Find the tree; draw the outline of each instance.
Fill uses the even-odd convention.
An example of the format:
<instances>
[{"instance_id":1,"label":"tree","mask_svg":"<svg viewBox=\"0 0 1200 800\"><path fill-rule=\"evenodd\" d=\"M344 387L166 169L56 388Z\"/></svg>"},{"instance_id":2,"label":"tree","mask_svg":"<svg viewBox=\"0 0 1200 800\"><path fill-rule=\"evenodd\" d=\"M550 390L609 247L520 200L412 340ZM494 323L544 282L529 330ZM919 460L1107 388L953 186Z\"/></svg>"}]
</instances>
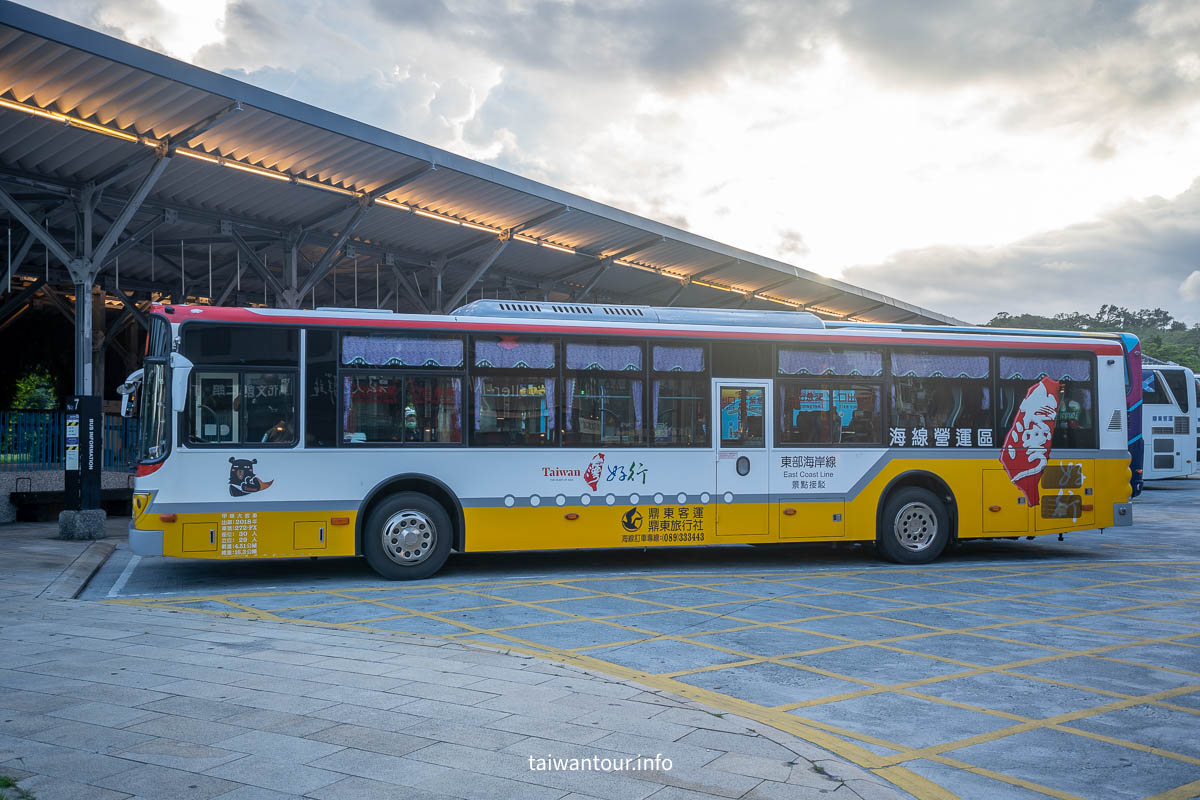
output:
<instances>
[{"instance_id":1,"label":"tree","mask_svg":"<svg viewBox=\"0 0 1200 800\"><path fill-rule=\"evenodd\" d=\"M1188 328L1186 323L1176 320L1162 308L1132 310L1112 304L1103 304L1094 315L1077 312L1061 313L1051 317L1028 314L1014 315L1004 311L998 314L986 325L994 327L1081 331L1128 332L1137 335L1141 341L1143 354L1164 361L1172 361L1200 372L1200 323Z\"/></svg>"},{"instance_id":2,"label":"tree","mask_svg":"<svg viewBox=\"0 0 1200 800\"><path fill-rule=\"evenodd\" d=\"M52 410L58 408L58 400L53 378L45 368L39 366L32 369L23 376L17 380L13 397L13 406L17 409L31 409Z\"/></svg>"}]
</instances>

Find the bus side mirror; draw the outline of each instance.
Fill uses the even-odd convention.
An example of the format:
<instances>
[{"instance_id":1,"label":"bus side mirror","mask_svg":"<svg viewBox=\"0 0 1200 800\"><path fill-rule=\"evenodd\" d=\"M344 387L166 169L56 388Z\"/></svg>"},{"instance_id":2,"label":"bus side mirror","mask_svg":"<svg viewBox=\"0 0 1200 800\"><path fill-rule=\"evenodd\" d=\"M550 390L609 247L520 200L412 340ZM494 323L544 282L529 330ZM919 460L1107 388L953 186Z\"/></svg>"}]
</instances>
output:
<instances>
[{"instance_id":1,"label":"bus side mirror","mask_svg":"<svg viewBox=\"0 0 1200 800\"><path fill-rule=\"evenodd\" d=\"M116 389L121 396L120 415L125 418L133 417L138 404L138 396L145 371L139 369L129 375L124 383Z\"/></svg>"},{"instance_id":2,"label":"bus side mirror","mask_svg":"<svg viewBox=\"0 0 1200 800\"><path fill-rule=\"evenodd\" d=\"M170 355L170 365L172 369L172 403L175 413L182 413L186 407L186 400L187 388L193 364L189 359L176 352Z\"/></svg>"}]
</instances>

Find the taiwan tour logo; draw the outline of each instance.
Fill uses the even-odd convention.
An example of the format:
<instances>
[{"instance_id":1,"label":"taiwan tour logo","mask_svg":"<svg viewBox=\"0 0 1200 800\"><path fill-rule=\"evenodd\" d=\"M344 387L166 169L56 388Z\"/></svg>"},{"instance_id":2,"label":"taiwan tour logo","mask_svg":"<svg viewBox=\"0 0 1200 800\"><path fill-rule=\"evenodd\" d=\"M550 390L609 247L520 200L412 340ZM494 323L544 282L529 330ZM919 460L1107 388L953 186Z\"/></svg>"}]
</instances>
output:
<instances>
[{"instance_id":1,"label":"taiwan tour logo","mask_svg":"<svg viewBox=\"0 0 1200 800\"><path fill-rule=\"evenodd\" d=\"M603 473L605 455L602 451L595 455L583 474L583 479L593 491L596 491L599 480Z\"/></svg>"},{"instance_id":2,"label":"taiwan tour logo","mask_svg":"<svg viewBox=\"0 0 1200 800\"><path fill-rule=\"evenodd\" d=\"M622 527L629 532L635 532L641 529L643 522L643 517L638 509L635 506L624 514L621 521Z\"/></svg>"},{"instance_id":3,"label":"taiwan tour logo","mask_svg":"<svg viewBox=\"0 0 1200 800\"><path fill-rule=\"evenodd\" d=\"M265 490L271 486L274 481L262 481L254 473L253 465L257 463L257 459L237 459L230 457L229 491L231 496L237 497Z\"/></svg>"}]
</instances>

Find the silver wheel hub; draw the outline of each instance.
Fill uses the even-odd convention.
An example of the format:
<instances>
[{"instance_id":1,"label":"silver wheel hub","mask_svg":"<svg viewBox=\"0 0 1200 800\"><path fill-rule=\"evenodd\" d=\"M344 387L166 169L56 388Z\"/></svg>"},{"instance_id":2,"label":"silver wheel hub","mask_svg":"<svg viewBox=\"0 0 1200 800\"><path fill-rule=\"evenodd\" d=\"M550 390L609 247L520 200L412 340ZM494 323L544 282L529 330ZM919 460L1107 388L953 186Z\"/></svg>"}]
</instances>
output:
<instances>
[{"instance_id":1,"label":"silver wheel hub","mask_svg":"<svg viewBox=\"0 0 1200 800\"><path fill-rule=\"evenodd\" d=\"M937 516L931 507L921 502L912 502L903 506L896 515L893 526L894 535L899 544L910 551L919 552L928 548L935 539L938 529L938 521Z\"/></svg>"},{"instance_id":2,"label":"silver wheel hub","mask_svg":"<svg viewBox=\"0 0 1200 800\"><path fill-rule=\"evenodd\" d=\"M421 563L429 557L437 541L437 530L430 518L422 512L410 508L394 514L384 523L381 536L383 550L389 559L398 564L411 565Z\"/></svg>"}]
</instances>

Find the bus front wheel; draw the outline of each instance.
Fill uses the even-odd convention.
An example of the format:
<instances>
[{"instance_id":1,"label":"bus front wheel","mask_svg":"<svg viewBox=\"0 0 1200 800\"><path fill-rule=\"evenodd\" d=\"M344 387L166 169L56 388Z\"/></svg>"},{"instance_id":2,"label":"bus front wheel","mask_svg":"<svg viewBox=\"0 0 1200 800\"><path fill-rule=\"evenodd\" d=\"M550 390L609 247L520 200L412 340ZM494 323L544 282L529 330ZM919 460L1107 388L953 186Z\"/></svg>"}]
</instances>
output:
<instances>
[{"instance_id":1,"label":"bus front wheel","mask_svg":"<svg viewBox=\"0 0 1200 800\"><path fill-rule=\"evenodd\" d=\"M950 539L950 518L945 503L935 494L927 489L916 487L907 487L893 493L884 505L877 540L880 552L888 560L902 564L922 564L931 562L941 554Z\"/></svg>"},{"instance_id":2,"label":"bus front wheel","mask_svg":"<svg viewBox=\"0 0 1200 800\"><path fill-rule=\"evenodd\" d=\"M363 552L372 568L388 580L410 580L430 577L441 568L449 556L453 531L449 516L440 504L426 495L415 492L402 492L390 496L377 505L369 514L364 531Z\"/></svg>"}]
</instances>

